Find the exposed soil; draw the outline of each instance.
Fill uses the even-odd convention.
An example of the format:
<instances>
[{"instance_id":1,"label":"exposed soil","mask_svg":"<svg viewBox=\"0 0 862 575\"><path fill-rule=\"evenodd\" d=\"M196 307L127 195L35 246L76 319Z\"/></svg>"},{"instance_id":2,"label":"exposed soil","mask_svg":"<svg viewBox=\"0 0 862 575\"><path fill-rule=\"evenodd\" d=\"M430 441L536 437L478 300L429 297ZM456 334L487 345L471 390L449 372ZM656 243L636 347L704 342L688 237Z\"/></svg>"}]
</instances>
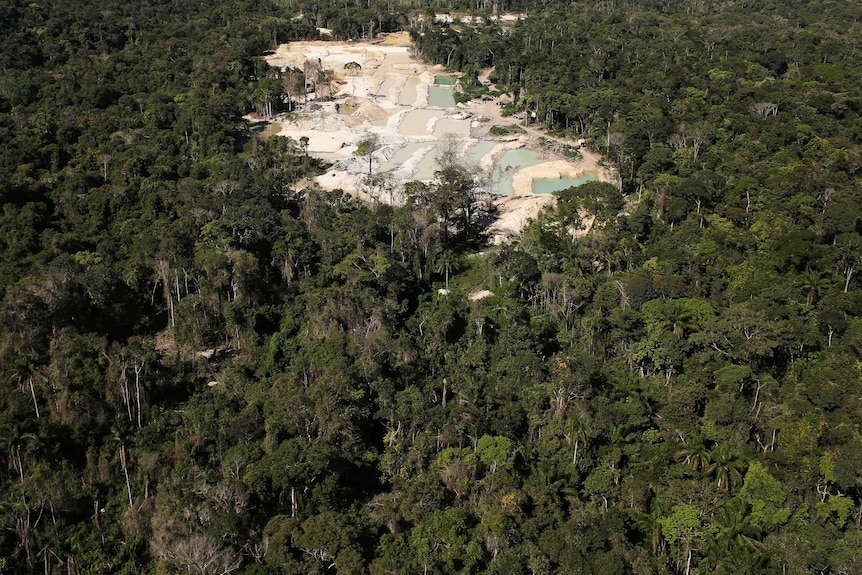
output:
<instances>
[{"instance_id":1,"label":"exposed soil","mask_svg":"<svg viewBox=\"0 0 862 575\"><path fill-rule=\"evenodd\" d=\"M413 170L429 148L416 145L422 150L371 184L368 179L368 158L355 156L358 142L375 137L379 144L372 157L372 173L408 143L428 143L430 147L443 141L464 144L497 139L500 144L479 161L479 169L489 171L505 150L523 147L539 151L541 138L570 146L576 143L549 136L531 127L523 127L518 135L496 138L488 134L492 126L518 125L519 119L502 116L500 100L472 101L450 109L428 105L429 90L436 76L450 76L443 67L426 64L412 58L408 33L402 32L385 36L372 42L298 42L282 45L265 59L273 66L300 69L309 61L333 72L335 79L332 101L318 101L313 92L297 112L274 119L282 126L278 134L296 139L308 137L308 153L333 162L333 168L315 180L324 189L341 189L365 198L386 202L400 200L393 192L415 176ZM549 161L517 171L512 178L513 196L495 199L500 217L491 228L497 242L517 236L529 218L535 217L542 208L554 203L553 195L531 193L533 178L577 177L593 171L601 181L614 181L613 176L599 163L600 157L582 149L582 158L576 161L555 157L543 150Z\"/></svg>"}]
</instances>

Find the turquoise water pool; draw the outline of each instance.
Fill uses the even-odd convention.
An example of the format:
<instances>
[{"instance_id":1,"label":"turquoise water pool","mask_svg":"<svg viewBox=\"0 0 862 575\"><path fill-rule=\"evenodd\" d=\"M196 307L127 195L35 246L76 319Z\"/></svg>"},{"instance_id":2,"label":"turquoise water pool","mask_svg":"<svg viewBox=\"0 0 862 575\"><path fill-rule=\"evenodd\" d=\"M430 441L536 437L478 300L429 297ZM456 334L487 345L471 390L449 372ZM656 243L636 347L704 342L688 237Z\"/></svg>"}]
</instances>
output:
<instances>
[{"instance_id":1,"label":"turquoise water pool","mask_svg":"<svg viewBox=\"0 0 862 575\"><path fill-rule=\"evenodd\" d=\"M456 79L453 77L443 77L437 76L439 77L435 77L434 82L435 85L440 85L451 86L455 85Z\"/></svg>"},{"instance_id":2,"label":"turquoise water pool","mask_svg":"<svg viewBox=\"0 0 862 575\"><path fill-rule=\"evenodd\" d=\"M533 193L540 194L547 194L567 189L567 188L579 186L588 182L597 181L598 179L596 173L588 172L577 178L571 178L564 176L558 179L534 179L532 183Z\"/></svg>"},{"instance_id":3,"label":"turquoise water pool","mask_svg":"<svg viewBox=\"0 0 862 575\"><path fill-rule=\"evenodd\" d=\"M444 143L440 141L424 141L405 144L400 148L385 162L380 165L379 172L383 173L393 171L399 168L406 162L411 161L415 162L409 175L410 180L425 181L433 180L439 167L438 157L442 150Z\"/></svg>"},{"instance_id":4,"label":"turquoise water pool","mask_svg":"<svg viewBox=\"0 0 862 575\"><path fill-rule=\"evenodd\" d=\"M421 160L417 163L413 178L420 181L426 181L433 180L437 171L441 168L438 159L443 149L444 144L441 142L435 142L434 148L424 155Z\"/></svg>"},{"instance_id":5,"label":"turquoise water pool","mask_svg":"<svg viewBox=\"0 0 862 575\"><path fill-rule=\"evenodd\" d=\"M450 108L455 106L454 92L452 88L434 86L430 86L429 91L428 102L429 106L436 107Z\"/></svg>"},{"instance_id":6,"label":"turquoise water pool","mask_svg":"<svg viewBox=\"0 0 862 575\"><path fill-rule=\"evenodd\" d=\"M441 140L406 143L385 162L380 165L379 172L387 172L395 170L411 159L415 162L409 178L413 180L426 181L433 180L439 167L439 155L452 143ZM512 180L515 173L523 168L543 163L540 153L525 149L507 150L495 165L491 173L485 181L489 192L495 195L508 196L513 195ZM577 178L563 177L556 179L534 179L532 183L534 193L547 194L598 180L596 173L588 172ZM473 144L469 144L459 150L460 161L462 165L475 170L481 158L492 151L500 143L495 141L480 141ZM421 151L421 157L416 156Z\"/></svg>"},{"instance_id":7,"label":"turquoise water pool","mask_svg":"<svg viewBox=\"0 0 862 575\"><path fill-rule=\"evenodd\" d=\"M496 195L509 196L513 195L512 180L514 173L523 168L541 163L538 153L525 149L507 150L496 164L491 174L491 180L489 184L489 189L492 194Z\"/></svg>"},{"instance_id":8,"label":"turquoise water pool","mask_svg":"<svg viewBox=\"0 0 862 575\"><path fill-rule=\"evenodd\" d=\"M473 167L477 166L482 158L493 150L499 142L495 141L485 140L470 146L468 150L466 150L463 156L463 163L468 166Z\"/></svg>"},{"instance_id":9,"label":"turquoise water pool","mask_svg":"<svg viewBox=\"0 0 862 575\"><path fill-rule=\"evenodd\" d=\"M418 143L410 143L403 146L396 151L387 161L382 163L379 168L379 172L387 172L395 169L399 167L405 162L409 160L415 153L424 148L427 148L433 144L429 142L422 142Z\"/></svg>"}]
</instances>

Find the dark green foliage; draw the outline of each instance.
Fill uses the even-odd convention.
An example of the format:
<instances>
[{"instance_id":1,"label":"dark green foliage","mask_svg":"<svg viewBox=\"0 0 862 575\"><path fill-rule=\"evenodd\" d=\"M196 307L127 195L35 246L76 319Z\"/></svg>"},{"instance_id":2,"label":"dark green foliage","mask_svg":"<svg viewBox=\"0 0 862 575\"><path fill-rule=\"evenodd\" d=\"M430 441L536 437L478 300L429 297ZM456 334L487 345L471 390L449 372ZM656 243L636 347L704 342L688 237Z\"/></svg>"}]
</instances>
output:
<instances>
[{"instance_id":1,"label":"dark green foliage","mask_svg":"<svg viewBox=\"0 0 862 575\"><path fill-rule=\"evenodd\" d=\"M375 2L213 3L14 2L0 8L0 318L0 572L391 573L851 573L859 570L862 438L859 174L860 154L859 8L855 3L693 3ZM599 182L567 190L511 245L487 247L483 233L491 207L471 175L448 156L434 182L407 184L405 206L368 205L339 192L304 191L300 181L322 168L297 141L256 138L241 119L247 111L276 112L284 83L258 56L279 41L316 37L318 25L343 38L369 37L410 24L417 55L463 72L462 86L478 92L478 70L493 65L496 88L510 93L529 123L584 138L618 171L622 187ZM431 24L433 10L471 10L477 21ZM494 11L525 10L530 16L510 25L491 19Z\"/></svg>"}]
</instances>

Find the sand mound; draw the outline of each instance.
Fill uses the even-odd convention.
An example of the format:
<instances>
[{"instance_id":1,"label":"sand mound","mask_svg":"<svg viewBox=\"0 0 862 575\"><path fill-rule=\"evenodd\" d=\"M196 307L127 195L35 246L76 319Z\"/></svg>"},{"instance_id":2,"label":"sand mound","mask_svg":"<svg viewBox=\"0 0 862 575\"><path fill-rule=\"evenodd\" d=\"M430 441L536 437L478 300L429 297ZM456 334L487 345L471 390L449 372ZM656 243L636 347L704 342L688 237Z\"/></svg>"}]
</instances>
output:
<instances>
[{"instance_id":1,"label":"sand mound","mask_svg":"<svg viewBox=\"0 0 862 575\"><path fill-rule=\"evenodd\" d=\"M311 112L298 116L289 117L283 124L284 130L289 131L294 129L327 132L339 131L343 130L347 127L343 116L324 110Z\"/></svg>"},{"instance_id":2,"label":"sand mound","mask_svg":"<svg viewBox=\"0 0 862 575\"><path fill-rule=\"evenodd\" d=\"M371 122L379 120L384 120L390 116L390 112L388 112L378 105L369 102L362 105L350 116L353 118L357 118L363 121Z\"/></svg>"},{"instance_id":3,"label":"sand mound","mask_svg":"<svg viewBox=\"0 0 862 575\"><path fill-rule=\"evenodd\" d=\"M528 220L535 218L544 207L554 205L556 199L550 195L531 195L527 196L516 196L495 198L494 203L498 210L500 215L497 221L492 224L489 229L493 239L494 243L498 244L518 237Z\"/></svg>"}]
</instances>

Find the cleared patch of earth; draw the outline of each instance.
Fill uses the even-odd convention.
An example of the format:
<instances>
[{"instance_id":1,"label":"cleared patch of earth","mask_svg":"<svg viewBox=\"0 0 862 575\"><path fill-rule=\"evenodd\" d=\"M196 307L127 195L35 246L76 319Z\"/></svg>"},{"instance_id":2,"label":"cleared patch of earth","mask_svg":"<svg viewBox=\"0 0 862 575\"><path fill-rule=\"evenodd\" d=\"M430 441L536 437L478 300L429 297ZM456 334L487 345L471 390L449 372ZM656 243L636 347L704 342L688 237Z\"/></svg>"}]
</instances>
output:
<instances>
[{"instance_id":1,"label":"cleared patch of earth","mask_svg":"<svg viewBox=\"0 0 862 575\"><path fill-rule=\"evenodd\" d=\"M331 101L318 101L312 92L297 112L275 118L279 135L295 139L308 138L308 154L332 162L330 170L315 179L322 189L340 189L364 198L385 202L400 202L397 192L408 180L433 180L437 157L444 150L453 151L479 175L490 192L512 189L512 195L495 197L500 216L491 229L497 242L517 236L529 218L534 218L544 206L554 204L553 195L532 193L533 179L574 178L592 171L601 182L615 180L599 163L600 158L584 150L578 161L548 156L539 144L545 135L533 128L526 128L513 135L496 137L489 134L491 126L511 126L518 123L518 119L501 116L501 100L472 101L454 106L429 104L429 90L436 102L452 102L434 91L448 88L435 83L436 77L453 77L443 67L419 62L412 57L408 32L389 34L375 41L338 43L323 41L298 42L282 45L265 59L274 67L302 69L309 61L333 72L335 87ZM527 149L537 152L535 164L509 167L504 174L494 169L506 151ZM358 143L375 138L378 144L371 157L371 179L368 158L356 156ZM505 178L511 185L499 186L499 178Z\"/></svg>"}]
</instances>

